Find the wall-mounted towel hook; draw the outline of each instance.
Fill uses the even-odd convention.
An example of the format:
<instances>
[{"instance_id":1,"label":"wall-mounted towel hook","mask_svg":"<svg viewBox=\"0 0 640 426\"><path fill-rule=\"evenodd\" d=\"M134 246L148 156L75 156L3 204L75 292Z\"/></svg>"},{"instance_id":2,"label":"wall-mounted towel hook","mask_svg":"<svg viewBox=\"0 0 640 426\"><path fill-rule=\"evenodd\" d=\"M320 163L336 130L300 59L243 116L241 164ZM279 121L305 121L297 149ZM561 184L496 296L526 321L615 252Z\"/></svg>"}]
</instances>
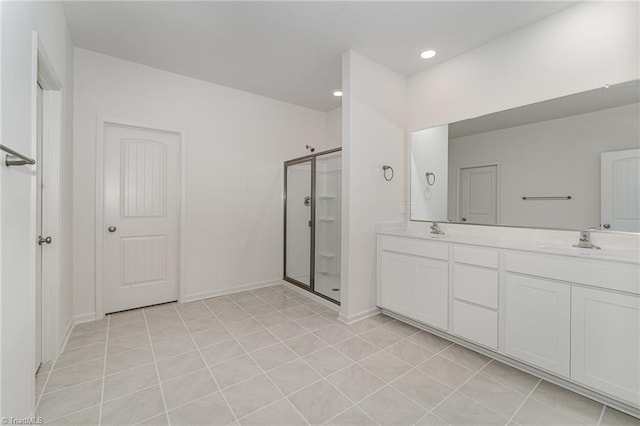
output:
<instances>
[{"instance_id":1,"label":"wall-mounted towel hook","mask_svg":"<svg viewBox=\"0 0 640 426\"><path fill-rule=\"evenodd\" d=\"M385 180L389 182L390 181L393 179L394 175L394 171L392 167L388 165L384 165L382 166L383 170L383 176ZM387 169L391 171L391 175L388 177L387 173Z\"/></svg>"}]
</instances>

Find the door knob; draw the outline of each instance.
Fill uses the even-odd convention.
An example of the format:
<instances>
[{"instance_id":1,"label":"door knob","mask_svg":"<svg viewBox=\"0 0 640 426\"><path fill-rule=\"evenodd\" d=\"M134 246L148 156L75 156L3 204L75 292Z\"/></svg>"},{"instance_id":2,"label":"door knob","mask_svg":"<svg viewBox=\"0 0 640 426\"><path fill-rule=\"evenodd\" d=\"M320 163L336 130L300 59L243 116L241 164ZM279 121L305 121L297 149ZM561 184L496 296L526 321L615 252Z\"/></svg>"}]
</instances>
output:
<instances>
[{"instance_id":1,"label":"door knob","mask_svg":"<svg viewBox=\"0 0 640 426\"><path fill-rule=\"evenodd\" d=\"M462 217L462 221L465 222L467 221L467 218L466 217Z\"/></svg>"},{"instance_id":2,"label":"door knob","mask_svg":"<svg viewBox=\"0 0 640 426\"><path fill-rule=\"evenodd\" d=\"M108 226L108 231L112 233L116 231L118 229L114 226L110 226L109 228Z\"/></svg>"},{"instance_id":3,"label":"door knob","mask_svg":"<svg viewBox=\"0 0 640 426\"><path fill-rule=\"evenodd\" d=\"M603 228L608 229L610 229L611 225L607 223L605 223L604 225L603 223Z\"/></svg>"},{"instance_id":4,"label":"door knob","mask_svg":"<svg viewBox=\"0 0 640 426\"><path fill-rule=\"evenodd\" d=\"M39 236L38 239L38 245L42 245L46 243L47 244L51 244L52 242L52 238L49 236L45 237Z\"/></svg>"}]
</instances>

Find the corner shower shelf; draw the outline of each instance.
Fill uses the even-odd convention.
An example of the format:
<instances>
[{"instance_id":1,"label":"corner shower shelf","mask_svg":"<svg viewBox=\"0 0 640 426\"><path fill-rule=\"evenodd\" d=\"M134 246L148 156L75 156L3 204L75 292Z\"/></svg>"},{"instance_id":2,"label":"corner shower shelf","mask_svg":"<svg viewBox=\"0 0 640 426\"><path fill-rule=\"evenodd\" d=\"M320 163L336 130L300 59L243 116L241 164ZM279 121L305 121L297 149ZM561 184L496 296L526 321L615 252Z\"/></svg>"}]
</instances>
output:
<instances>
[{"instance_id":1,"label":"corner shower shelf","mask_svg":"<svg viewBox=\"0 0 640 426\"><path fill-rule=\"evenodd\" d=\"M335 258L335 254L325 251L321 251L323 252L317 252L318 256L326 258L331 259Z\"/></svg>"},{"instance_id":2,"label":"corner shower shelf","mask_svg":"<svg viewBox=\"0 0 640 426\"><path fill-rule=\"evenodd\" d=\"M336 218L332 217L318 217L317 220L321 222L335 222Z\"/></svg>"}]
</instances>

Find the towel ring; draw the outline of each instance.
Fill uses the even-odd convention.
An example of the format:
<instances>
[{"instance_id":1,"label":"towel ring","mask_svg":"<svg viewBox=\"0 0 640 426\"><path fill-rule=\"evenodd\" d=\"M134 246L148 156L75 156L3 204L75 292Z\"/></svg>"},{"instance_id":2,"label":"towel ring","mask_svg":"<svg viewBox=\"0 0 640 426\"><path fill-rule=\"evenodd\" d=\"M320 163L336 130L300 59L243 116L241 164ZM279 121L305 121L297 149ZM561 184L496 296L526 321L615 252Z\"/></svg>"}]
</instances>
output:
<instances>
[{"instance_id":1,"label":"towel ring","mask_svg":"<svg viewBox=\"0 0 640 426\"><path fill-rule=\"evenodd\" d=\"M427 183L427 185L431 186L435 184L435 178L436 180L435 174L430 172L426 172L425 174Z\"/></svg>"},{"instance_id":2,"label":"towel ring","mask_svg":"<svg viewBox=\"0 0 640 426\"><path fill-rule=\"evenodd\" d=\"M389 182L393 179L394 175L394 171L392 167L388 165L384 165L382 166L383 170L383 175L385 180ZM387 170L391 170L391 175L389 178L387 175Z\"/></svg>"}]
</instances>

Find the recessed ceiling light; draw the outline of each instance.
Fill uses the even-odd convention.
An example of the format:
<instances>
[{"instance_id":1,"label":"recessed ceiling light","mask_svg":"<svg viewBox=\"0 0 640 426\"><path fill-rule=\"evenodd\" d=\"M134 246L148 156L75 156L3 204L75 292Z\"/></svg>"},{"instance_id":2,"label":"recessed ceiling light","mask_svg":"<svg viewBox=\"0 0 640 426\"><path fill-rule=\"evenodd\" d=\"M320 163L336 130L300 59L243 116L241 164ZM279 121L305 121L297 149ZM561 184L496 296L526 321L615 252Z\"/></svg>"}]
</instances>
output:
<instances>
[{"instance_id":1,"label":"recessed ceiling light","mask_svg":"<svg viewBox=\"0 0 640 426\"><path fill-rule=\"evenodd\" d=\"M420 54L420 57L424 59L428 59L432 58L436 55L436 51L434 50L426 50Z\"/></svg>"},{"instance_id":2,"label":"recessed ceiling light","mask_svg":"<svg viewBox=\"0 0 640 426\"><path fill-rule=\"evenodd\" d=\"M337 90L333 92L333 95L337 97L341 97L343 94L343 92L338 90Z\"/></svg>"}]
</instances>

